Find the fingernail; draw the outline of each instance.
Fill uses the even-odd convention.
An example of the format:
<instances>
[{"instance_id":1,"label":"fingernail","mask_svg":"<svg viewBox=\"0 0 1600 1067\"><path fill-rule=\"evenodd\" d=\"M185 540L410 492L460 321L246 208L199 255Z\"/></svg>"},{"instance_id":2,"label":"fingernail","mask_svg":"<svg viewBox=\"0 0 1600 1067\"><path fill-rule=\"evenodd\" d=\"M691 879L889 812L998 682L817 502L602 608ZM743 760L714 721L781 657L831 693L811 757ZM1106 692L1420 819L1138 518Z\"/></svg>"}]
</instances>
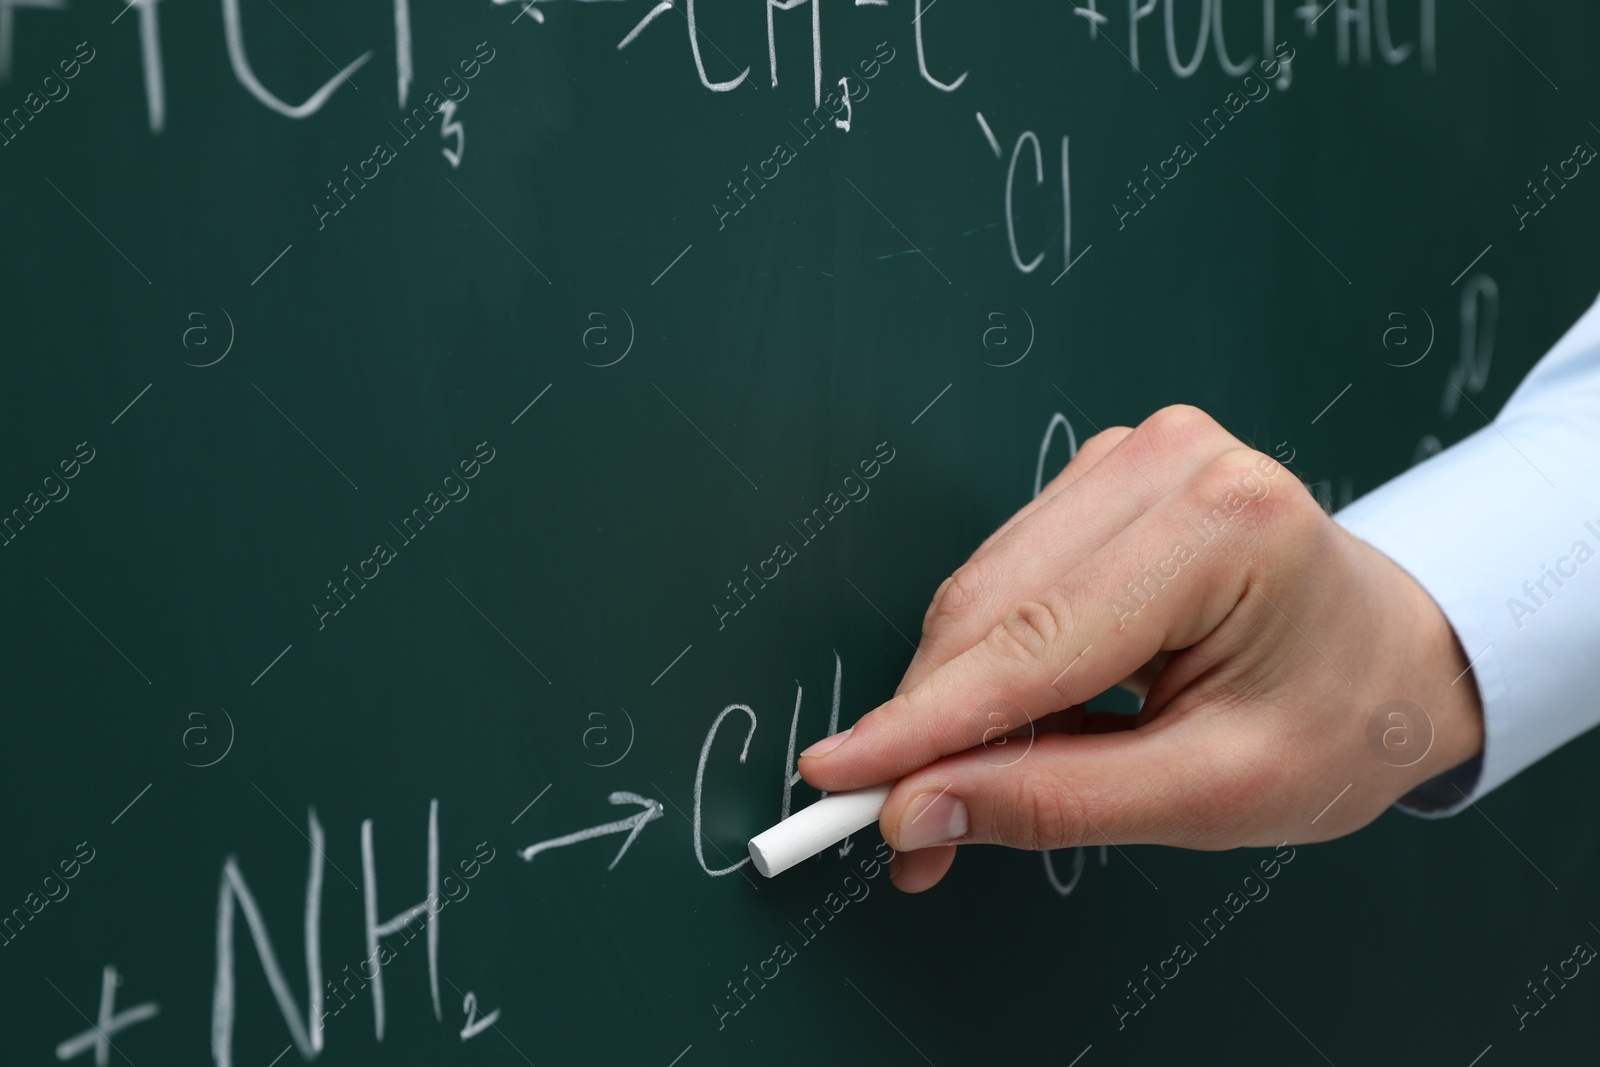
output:
<instances>
[{"instance_id":1,"label":"fingernail","mask_svg":"<svg viewBox=\"0 0 1600 1067\"><path fill-rule=\"evenodd\" d=\"M810 746L801 753L801 758L810 757L819 757L833 751L848 738L853 728L847 728L846 730L828 737Z\"/></svg>"},{"instance_id":2,"label":"fingernail","mask_svg":"<svg viewBox=\"0 0 1600 1067\"><path fill-rule=\"evenodd\" d=\"M923 793L913 799L902 817L899 836L902 850L911 851L949 842L963 837L968 829L968 817L964 802L945 790L937 793Z\"/></svg>"}]
</instances>

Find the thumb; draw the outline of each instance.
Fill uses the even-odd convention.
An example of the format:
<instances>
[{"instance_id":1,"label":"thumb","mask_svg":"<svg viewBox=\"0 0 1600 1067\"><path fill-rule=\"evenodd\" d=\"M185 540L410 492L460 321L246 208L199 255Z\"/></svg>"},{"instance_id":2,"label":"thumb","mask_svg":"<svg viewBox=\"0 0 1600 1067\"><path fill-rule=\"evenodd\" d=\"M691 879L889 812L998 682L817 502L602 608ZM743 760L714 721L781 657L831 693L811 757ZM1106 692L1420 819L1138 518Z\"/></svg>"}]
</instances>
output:
<instances>
[{"instance_id":1,"label":"thumb","mask_svg":"<svg viewBox=\"0 0 1600 1067\"><path fill-rule=\"evenodd\" d=\"M1183 843L1189 847L1228 847L1239 842L1222 843L1238 830L1213 813L1200 818L1199 785L1218 770L1213 766L1200 773L1193 760L1178 759L1178 736L1185 730L1157 729L1090 735L1042 734L1011 736L944 758L899 780L879 816L882 835L895 850L906 852L952 843L988 843L1035 851L1099 844Z\"/></svg>"}]
</instances>

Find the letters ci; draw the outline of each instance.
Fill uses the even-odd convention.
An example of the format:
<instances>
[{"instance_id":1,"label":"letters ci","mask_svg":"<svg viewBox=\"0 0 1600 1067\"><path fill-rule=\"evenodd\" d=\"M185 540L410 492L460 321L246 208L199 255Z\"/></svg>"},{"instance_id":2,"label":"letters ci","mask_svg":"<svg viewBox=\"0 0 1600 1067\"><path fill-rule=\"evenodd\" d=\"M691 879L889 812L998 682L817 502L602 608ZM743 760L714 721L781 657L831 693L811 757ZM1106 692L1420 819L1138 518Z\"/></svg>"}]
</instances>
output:
<instances>
[{"instance_id":1,"label":"letters ci","mask_svg":"<svg viewBox=\"0 0 1600 1067\"><path fill-rule=\"evenodd\" d=\"M1006 176L1004 207L1008 245L1012 263L1022 273L1031 273L1039 267L1046 257L1045 251L1041 249L1029 261L1022 260L1016 229L1016 217L1013 205L1016 192L1018 164L1026 145L1033 159L1034 187L1043 186L1045 178L1044 162L1039 139L1033 131L1029 130L1019 135L1012 152ZM1063 267L1073 263L1072 252L1071 187L1070 170L1070 138L1062 136L1060 150L1061 193L1063 214Z\"/></svg>"}]
</instances>

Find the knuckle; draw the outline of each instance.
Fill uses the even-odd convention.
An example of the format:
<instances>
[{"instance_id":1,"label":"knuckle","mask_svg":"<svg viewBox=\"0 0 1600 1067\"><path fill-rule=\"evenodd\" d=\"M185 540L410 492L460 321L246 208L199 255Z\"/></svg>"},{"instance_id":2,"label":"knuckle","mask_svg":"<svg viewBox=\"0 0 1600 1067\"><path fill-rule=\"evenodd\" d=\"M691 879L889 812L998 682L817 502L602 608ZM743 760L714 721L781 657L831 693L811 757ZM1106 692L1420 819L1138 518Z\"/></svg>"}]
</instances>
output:
<instances>
[{"instance_id":1,"label":"knuckle","mask_svg":"<svg viewBox=\"0 0 1600 1067\"><path fill-rule=\"evenodd\" d=\"M1027 811L1026 827L1019 826L1019 848L1074 848L1083 843L1083 807L1077 797L1060 781L1027 781L1029 789L1026 805L1019 805L1019 811Z\"/></svg>"},{"instance_id":2,"label":"knuckle","mask_svg":"<svg viewBox=\"0 0 1600 1067\"><path fill-rule=\"evenodd\" d=\"M1111 451L1133 432L1131 428L1124 426L1113 426L1098 432L1087 439L1080 446L1075 457L1091 464L1096 463Z\"/></svg>"},{"instance_id":3,"label":"knuckle","mask_svg":"<svg viewBox=\"0 0 1600 1067\"><path fill-rule=\"evenodd\" d=\"M1141 423L1140 430L1151 432L1163 440L1192 441L1222 428L1210 415L1198 408L1184 403L1164 407L1151 414Z\"/></svg>"},{"instance_id":4,"label":"knuckle","mask_svg":"<svg viewBox=\"0 0 1600 1067\"><path fill-rule=\"evenodd\" d=\"M1066 466L1048 482L1049 496L1082 477L1108 457L1134 430L1125 426L1114 426L1100 431L1085 440L1079 445Z\"/></svg>"},{"instance_id":5,"label":"knuckle","mask_svg":"<svg viewBox=\"0 0 1600 1067\"><path fill-rule=\"evenodd\" d=\"M981 599L985 581L979 568L974 564L968 563L960 567L940 584L931 602L923 622L923 635L928 636L945 624L960 622L971 614Z\"/></svg>"},{"instance_id":6,"label":"knuckle","mask_svg":"<svg viewBox=\"0 0 1600 1067\"><path fill-rule=\"evenodd\" d=\"M1306 487L1295 477L1279 477L1284 469L1263 455L1253 451L1248 453L1250 463L1238 466L1236 493L1254 492L1243 517L1247 527L1278 545L1291 548L1312 546L1316 535L1327 523L1328 517Z\"/></svg>"},{"instance_id":7,"label":"knuckle","mask_svg":"<svg viewBox=\"0 0 1600 1067\"><path fill-rule=\"evenodd\" d=\"M1244 516L1246 526L1265 542L1292 546L1302 541L1305 535L1309 534L1322 516L1321 508L1302 489L1302 493L1273 493L1253 503Z\"/></svg>"},{"instance_id":8,"label":"knuckle","mask_svg":"<svg viewBox=\"0 0 1600 1067\"><path fill-rule=\"evenodd\" d=\"M1194 475L1187 489L1187 505L1199 524L1214 530L1235 527L1258 534L1276 535L1306 532L1300 523L1309 518L1303 505L1310 502L1309 494L1291 478L1280 485L1275 482L1281 468L1258 452L1240 447L1217 457Z\"/></svg>"},{"instance_id":9,"label":"knuckle","mask_svg":"<svg viewBox=\"0 0 1600 1067\"><path fill-rule=\"evenodd\" d=\"M1001 652L1029 664L1037 664L1049 662L1063 635L1070 632L1071 621L1065 604L1053 599L1041 599L1023 602L1006 614L990 633L989 641Z\"/></svg>"},{"instance_id":10,"label":"knuckle","mask_svg":"<svg viewBox=\"0 0 1600 1067\"><path fill-rule=\"evenodd\" d=\"M987 837L995 845L1025 849L1076 848L1084 842L1087 822L1083 814L1083 801L1057 773L1017 774L991 795L987 817Z\"/></svg>"},{"instance_id":11,"label":"knuckle","mask_svg":"<svg viewBox=\"0 0 1600 1067\"><path fill-rule=\"evenodd\" d=\"M1222 502L1231 494L1235 495L1245 466L1234 453L1228 453L1209 462L1193 476L1192 491L1200 504L1214 504Z\"/></svg>"},{"instance_id":12,"label":"knuckle","mask_svg":"<svg viewBox=\"0 0 1600 1067\"><path fill-rule=\"evenodd\" d=\"M1272 493L1263 501L1262 517L1265 523L1276 528L1282 528L1291 535L1305 535L1329 524L1329 517L1307 488L1295 478L1289 478L1281 485L1274 485Z\"/></svg>"}]
</instances>

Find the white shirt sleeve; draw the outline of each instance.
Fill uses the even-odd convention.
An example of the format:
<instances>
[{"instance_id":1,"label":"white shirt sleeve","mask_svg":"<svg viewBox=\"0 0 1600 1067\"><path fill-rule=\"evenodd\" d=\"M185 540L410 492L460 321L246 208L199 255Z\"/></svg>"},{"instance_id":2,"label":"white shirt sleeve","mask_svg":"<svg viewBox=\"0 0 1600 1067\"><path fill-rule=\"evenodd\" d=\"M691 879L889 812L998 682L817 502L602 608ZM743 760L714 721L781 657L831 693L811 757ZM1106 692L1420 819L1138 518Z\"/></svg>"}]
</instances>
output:
<instances>
[{"instance_id":1,"label":"white shirt sleeve","mask_svg":"<svg viewBox=\"0 0 1600 1067\"><path fill-rule=\"evenodd\" d=\"M1597 301L1532 370L1493 423L1344 508L1334 520L1407 570L1439 604L1471 661L1485 716L1486 745L1482 756L1432 780L1401 800L1401 808L1430 818L1453 814L1600 721L1600 305Z\"/></svg>"}]
</instances>

